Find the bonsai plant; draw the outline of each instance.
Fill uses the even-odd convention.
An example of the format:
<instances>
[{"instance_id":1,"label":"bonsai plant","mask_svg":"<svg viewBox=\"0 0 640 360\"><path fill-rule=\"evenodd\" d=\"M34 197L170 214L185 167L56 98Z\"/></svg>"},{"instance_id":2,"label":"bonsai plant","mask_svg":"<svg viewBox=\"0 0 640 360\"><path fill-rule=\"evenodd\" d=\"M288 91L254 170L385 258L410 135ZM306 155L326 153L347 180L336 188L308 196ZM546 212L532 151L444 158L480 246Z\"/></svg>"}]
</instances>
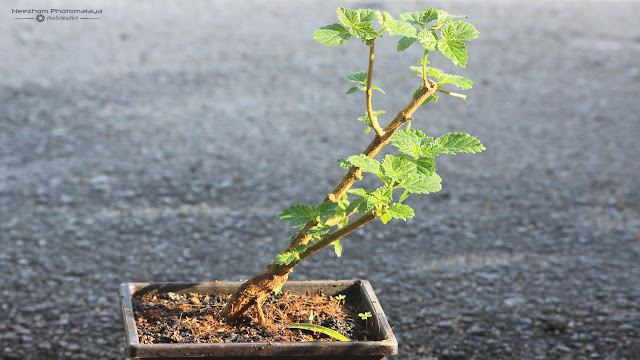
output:
<instances>
[{"instance_id":1,"label":"bonsai plant","mask_svg":"<svg viewBox=\"0 0 640 360\"><path fill-rule=\"evenodd\" d=\"M471 89L471 80L430 67L429 54L439 53L459 67L465 67L468 59L465 42L476 38L478 33L473 25L459 19L467 16L456 16L437 9L401 14L397 20L390 13L367 9L352 10L341 7L337 10L338 22L315 30L314 40L328 47L343 45L352 39L361 42L368 55L367 70L346 75L345 80L355 83L345 94L362 94L364 98L364 116L358 119L365 124L367 133L373 128L373 138L363 152L337 161L346 171L346 175L321 203L310 205L296 204L285 209L278 215L279 219L293 224L295 231L288 244L264 270L243 283L235 283L230 289L234 290L226 303L214 316L220 321L230 324L251 312L257 325L265 325L270 322L263 310L263 305L271 295L281 292L290 272L295 266L326 247L332 246L337 256L341 255L342 246L341 241L345 236L379 218L385 224L393 220L406 220L414 217L414 210L404 202L410 195L432 193L441 190L441 178L435 173L435 158L441 154L474 153L485 150L481 142L473 136L460 132L448 133L435 138L426 135L423 131L411 127L415 121L412 115L422 106L438 102L437 92L463 99L467 96L442 89L446 85L451 84L463 90ZM386 112L372 108L372 91L381 89L373 85L374 61L376 40L384 36L400 36L396 51L403 51L415 44L423 47L423 54L417 65L409 67L420 81L416 91L408 95L409 101L385 127L381 125L378 116ZM381 184L377 189L351 188L366 172L380 179ZM400 150L398 155L386 154L381 161L374 159L388 143ZM374 297L368 296L374 315L383 313ZM371 312L366 311L359 316L369 325ZM181 286L172 284L165 291L175 291ZM130 288L122 288L124 293L135 292ZM374 320L378 327L387 321ZM140 291L145 286L138 286L134 291ZM338 286L344 288L352 282ZM364 287L371 288L365 281Z\"/></svg>"}]
</instances>

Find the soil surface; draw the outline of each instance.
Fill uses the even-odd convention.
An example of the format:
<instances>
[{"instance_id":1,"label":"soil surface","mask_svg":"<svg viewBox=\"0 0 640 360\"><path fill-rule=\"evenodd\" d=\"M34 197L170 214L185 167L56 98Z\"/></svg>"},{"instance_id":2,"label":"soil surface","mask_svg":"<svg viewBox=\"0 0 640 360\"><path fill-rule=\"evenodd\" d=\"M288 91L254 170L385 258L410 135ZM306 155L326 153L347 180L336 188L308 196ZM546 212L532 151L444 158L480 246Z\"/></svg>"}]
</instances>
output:
<instances>
[{"instance_id":1,"label":"soil surface","mask_svg":"<svg viewBox=\"0 0 640 360\"><path fill-rule=\"evenodd\" d=\"M444 179L442 192L406 199L417 215L408 221L374 222L341 241L341 259L330 248L307 259L289 276L293 280L330 279L369 279L399 341L399 360L506 359L640 359L640 89L640 1L524 1L518 0L462 1L188 1L119 2L71 0L57 3L57 7L101 9L100 19L66 21L17 19L12 9L51 8L49 1L1 2L0 13L0 359L126 359L126 350L118 296L120 282L241 280L253 276L278 255L293 231L276 215L291 204L318 204L345 174L335 160L360 153L373 136L357 118L366 114L364 96L344 95L351 85L343 76L366 69L367 49L357 41L329 49L313 42L313 30L335 22L337 6L384 9L394 15L431 6L466 15L481 34L468 45L469 61L466 68L453 67L439 54L430 54L431 66L474 80L466 100L445 96L415 112L413 125L432 137L459 130L478 137L488 149L481 153L439 157L437 172ZM374 82L387 93L373 92L374 110L387 110L378 120L386 125L420 84L409 68L423 58L418 46L397 54L393 36L376 41Z\"/></svg>"},{"instance_id":2,"label":"soil surface","mask_svg":"<svg viewBox=\"0 0 640 360\"><path fill-rule=\"evenodd\" d=\"M247 314L234 323L228 324L218 321L216 315L228 300L230 294L211 295L194 293L186 294L166 293L158 295L147 294L132 299L134 314L140 342L144 344L163 343L209 343L232 342L273 342L306 341L338 341L327 335L304 330L286 328L287 326L298 323L316 324L336 331L353 341L362 341L372 337L366 330L366 324L357 315L361 313L357 301L345 301L322 294L295 295L288 292L268 297L262 307L267 323L257 324L257 314Z\"/></svg>"}]
</instances>

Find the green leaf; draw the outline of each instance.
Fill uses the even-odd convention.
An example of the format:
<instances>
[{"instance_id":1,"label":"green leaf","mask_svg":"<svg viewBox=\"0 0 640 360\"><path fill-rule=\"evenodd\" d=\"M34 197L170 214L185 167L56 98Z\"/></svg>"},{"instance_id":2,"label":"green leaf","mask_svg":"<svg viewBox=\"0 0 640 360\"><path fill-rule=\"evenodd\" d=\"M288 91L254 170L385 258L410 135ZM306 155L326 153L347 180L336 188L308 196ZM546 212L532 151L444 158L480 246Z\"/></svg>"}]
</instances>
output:
<instances>
[{"instance_id":1,"label":"green leaf","mask_svg":"<svg viewBox=\"0 0 640 360\"><path fill-rule=\"evenodd\" d=\"M323 222L327 219L333 216L339 204L335 202L326 201L318 205L313 205L311 209L311 215L314 219L318 219L318 221Z\"/></svg>"},{"instance_id":2,"label":"green leaf","mask_svg":"<svg viewBox=\"0 0 640 360\"><path fill-rule=\"evenodd\" d=\"M380 162L365 155L363 154L359 155L349 156L348 160L351 164L362 169L364 172L368 172L373 173L377 175L381 175L382 173L380 166Z\"/></svg>"},{"instance_id":3,"label":"green leaf","mask_svg":"<svg viewBox=\"0 0 640 360\"><path fill-rule=\"evenodd\" d=\"M381 89L378 87L372 86L371 89L373 90L377 90L383 93L384 94L386 93Z\"/></svg>"},{"instance_id":4,"label":"green leaf","mask_svg":"<svg viewBox=\"0 0 640 360\"><path fill-rule=\"evenodd\" d=\"M352 35L363 40L369 40L377 38L379 35L373 27L370 22L359 22L349 29L349 31Z\"/></svg>"},{"instance_id":5,"label":"green leaf","mask_svg":"<svg viewBox=\"0 0 640 360\"><path fill-rule=\"evenodd\" d=\"M355 93L359 91L359 90L363 90L364 92L365 88L361 87L353 87L349 89L346 93L347 95Z\"/></svg>"},{"instance_id":6,"label":"green leaf","mask_svg":"<svg viewBox=\"0 0 640 360\"><path fill-rule=\"evenodd\" d=\"M345 79L359 84L363 86L366 86L367 78L367 72L365 71L363 72L357 72L349 74L344 77Z\"/></svg>"},{"instance_id":7,"label":"green leaf","mask_svg":"<svg viewBox=\"0 0 640 360\"><path fill-rule=\"evenodd\" d=\"M425 177L413 176L408 178L402 185L406 190L412 193L425 194L436 192L442 189L441 183L442 179L435 173L431 176Z\"/></svg>"},{"instance_id":8,"label":"green leaf","mask_svg":"<svg viewBox=\"0 0 640 360\"><path fill-rule=\"evenodd\" d=\"M400 181L403 177L407 176L408 173L412 164L409 158L405 156L396 156L389 154L387 154L381 165L383 171L383 175L386 176L395 181Z\"/></svg>"},{"instance_id":9,"label":"green leaf","mask_svg":"<svg viewBox=\"0 0 640 360\"><path fill-rule=\"evenodd\" d=\"M442 31L442 36L444 39L457 40L471 40L477 38L478 32L472 24L462 21L455 22L446 24Z\"/></svg>"},{"instance_id":10,"label":"green leaf","mask_svg":"<svg viewBox=\"0 0 640 360\"><path fill-rule=\"evenodd\" d=\"M342 251L342 247L339 242L339 240L337 240L333 243L332 243L334 246L334 252L335 252L337 257L341 257Z\"/></svg>"},{"instance_id":11,"label":"green leaf","mask_svg":"<svg viewBox=\"0 0 640 360\"><path fill-rule=\"evenodd\" d=\"M318 239L327 234L331 228L331 226L329 225L319 225L310 229L307 233L308 236L315 239Z\"/></svg>"},{"instance_id":12,"label":"green leaf","mask_svg":"<svg viewBox=\"0 0 640 360\"><path fill-rule=\"evenodd\" d=\"M400 20L395 20L392 27L387 30L390 35L401 35L404 37L413 38L416 36L417 30L410 24Z\"/></svg>"},{"instance_id":13,"label":"green leaf","mask_svg":"<svg viewBox=\"0 0 640 360\"><path fill-rule=\"evenodd\" d=\"M442 79L438 85L442 85L450 83L462 89L463 90L467 90L471 88L473 83L470 79L455 75L445 74L444 75Z\"/></svg>"},{"instance_id":14,"label":"green leaf","mask_svg":"<svg viewBox=\"0 0 640 360\"><path fill-rule=\"evenodd\" d=\"M405 22L401 20L395 20L389 13L385 11L379 18L379 20L385 30L392 36L397 35L403 35L401 36L412 38L416 36L416 29L409 23Z\"/></svg>"},{"instance_id":15,"label":"green leaf","mask_svg":"<svg viewBox=\"0 0 640 360\"><path fill-rule=\"evenodd\" d=\"M437 13L437 9L430 8L423 12L404 13L400 15L400 18L412 24L424 26L438 18Z\"/></svg>"},{"instance_id":16,"label":"green leaf","mask_svg":"<svg viewBox=\"0 0 640 360\"><path fill-rule=\"evenodd\" d=\"M434 141L439 148L439 153L454 154L462 152L470 153L474 153L482 151L486 149L478 139L468 134L456 132L443 135Z\"/></svg>"},{"instance_id":17,"label":"green leaf","mask_svg":"<svg viewBox=\"0 0 640 360\"><path fill-rule=\"evenodd\" d=\"M430 50L434 50L438 49L439 44L439 40L437 35L434 30L430 29L425 29L417 32L417 39L422 45L425 49Z\"/></svg>"},{"instance_id":18,"label":"green leaf","mask_svg":"<svg viewBox=\"0 0 640 360\"><path fill-rule=\"evenodd\" d=\"M435 171L435 162L432 158L426 157L420 157L415 159L409 159L411 164L408 168L408 173L412 175L416 174L420 176L432 176Z\"/></svg>"},{"instance_id":19,"label":"green leaf","mask_svg":"<svg viewBox=\"0 0 640 360\"><path fill-rule=\"evenodd\" d=\"M385 212L379 217L381 221L385 224L392 219L392 216Z\"/></svg>"},{"instance_id":20,"label":"green leaf","mask_svg":"<svg viewBox=\"0 0 640 360\"><path fill-rule=\"evenodd\" d=\"M436 10L436 14L438 22L437 21L437 26L440 27L444 25L446 23L450 21L454 17L447 12L443 10Z\"/></svg>"},{"instance_id":21,"label":"green leaf","mask_svg":"<svg viewBox=\"0 0 640 360\"><path fill-rule=\"evenodd\" d=\"M281 282L274 290L273 289L274 295L278 295L281 291L282 287L284 283L285 282Z\"/></svg>"},{"instance_id":22,"label":"green leaf","mask_svg":"<svg viewBox=\"0 0 640 360\"><path fill-rule=\"evenodd\" d=\"M380 207L387 206L392 196L393 188L386 186L382 186L374 191L367 189L355 188L357 189L351 189L347 192L362 196L366 201L366 205L359 202L358 212L362 213L362 212L370 210L375 207ZM355 202L360 199L356 199Z\"/></svg>"},{"instance_id":23,"label":"green leaf","mask_svg":"<svg viewBox=\"0 0 640 360\"><path fill-rule=\"evenodd\" d=\"M314 218L311 208L307 206L298 204L289 207L283 210L277 217L282 221L286 221L298 226L302 226L306 224L310 220Z\"/></svg>"},{"instance_id":24,"label":"green leaf","mask_svg":"<svg viewBox=\"0 0 640 360\"><path fill-rule=\"evenodd\" d=\"M287 328L292 329L298 329L311 331L315 332L319 332L334 338L337 340L344 342L349 342L350 340L348 338L336 331L319 325L306 323L295 323L287 326Z\"/></svg>"},{"instance_id":25,"label":"green leaf","mask_svg":"<svg viewBox=\"0 0 640 360\"><path fill-rule=\"evenodd\" d=\"M403 36L398 42L397 47L397 51L400 52L405 50L413 44L417 39L413 37L409 37Z\"/></svg>"},{"instance_id":26,"label":"green leaf","mask_svg":"<svg viewBox=\"0 0 640 360\"><path fill-rule=\"evenodd\" d=\"M402 204L392 204L386 211L386 213L395 219L399 219L406 220L415 216L415 212L410 206Z\"/></svg>"},{"instance_id":27,"label":"green leaf","mask_svg":"<svg viewBox=\"0 0 640 360\"><path fill-rule=\"evenodd\" d=\"M465 44L463 41L459 40L443 39L438 42L437 48L448 58L457 66L466 67L468 57Z\"/></svg>"},{"instance_id":28,"label":"green leaf","mask_svg":"<svg viewBox=\"0 0 640 360\"><path fill-rule=\"evenodd\" d=\"M367 125L367 127L365 131L365 133L368 133L369 132L371 128L371 123L367 113L364 117L359 117L358 120L366 125ZM373 114L376 117L381 114L386 113L385 111L381 110L379 111L374 111Z\"/></svg>"},{"instance_id":29,"label":"green leaf","mask_svg":"<svg viewBox=\"0 0 640 360\"><path fill-rule=\"evenodd\" d=\"M339 20L343 25L347 27L351 27L358 23L360 21L358 12L354 10L347 9L343 7L339 7L337 10L337 16Z\"/></svg>"},{"instance_id":30,"label":"green leaf","mask_svg":"<svg viewBox=\"0 0 640 360\"><path fill-rule=\"evenodd\" d=\"M294 248L284 252L280 254L276 257L275 262L277 264L283 265L287 265L295 261L300 260L299 254L306 250L307 244L301 244Z\"/></svg>"},{"instance_id":31,"label":"green leaf","mask_svg":"<svg viewBox=\"0 0 640 360\"><path fill-rule=\"evenodd\" d=\"M331 25L325 26L319 29L314 32L314 40L328 47L338 45L342 45L348 41L351 37L351 35L347 29L340 24L336 23Z\"/></svg>"},{"instance_id":32,"label":"green leaf","mask_svg":"<svg viewBox=\"0 0 640 360\"><path fill-rule=\"evenodd\" d=\"M361 197L356 199L351 202L345 211L345 214L350 214L355 211L359 213L364 213L368 211L367 206L367 200L365 197ZM365 190L363 189L353 189L356 190ZM350 192L355 194L355 192Z\"/></svg>"},{"instance_id":33,"label":"green leaf","mask_svg":"<svg viewBox=\"0 0 640 360\"><path fill-rule=\"evenodd\" d=\"M341 158L336 161L341 167L345 169L349 169L352 165L351 163L346 160Z\"/></svg>"},{"instance_id":34,"label":"green leaf","mask_svg":"<svg viewBox=\"0 0 640 360\"><path fill-rule=\"evenodd\" d=\"M366 9L359 9L357 11L359 15L359 20L362 22L370 22L380 17L380 12L376 10Z\"/></svg>"},{"instance_id":35,"label":"green leaf","mask_svg":"<svg viewBox=\"0 0 640 360\"><path fill-rule=\"evenodd\" d=\"M424 156L433 157L436 155L430 156L430 150L434 144L433 138L425 136L424 132L414 129L408 129L406 130L400 130L396 132L392 138L392 145L397 147L402 152L415 158L418 158Z\"/></svg>"},{"instance_id":36,"label":"green leaf","mask_svg":"<svg viewBox=\"0 0 640 360\"><path fill-rule=\"evenodd\" d=\"M429 74L433 76L439 81L442 79L445 74L444 73L442 70L430 67L427 67L426 70Z\"/></svg>"}]
</instances>

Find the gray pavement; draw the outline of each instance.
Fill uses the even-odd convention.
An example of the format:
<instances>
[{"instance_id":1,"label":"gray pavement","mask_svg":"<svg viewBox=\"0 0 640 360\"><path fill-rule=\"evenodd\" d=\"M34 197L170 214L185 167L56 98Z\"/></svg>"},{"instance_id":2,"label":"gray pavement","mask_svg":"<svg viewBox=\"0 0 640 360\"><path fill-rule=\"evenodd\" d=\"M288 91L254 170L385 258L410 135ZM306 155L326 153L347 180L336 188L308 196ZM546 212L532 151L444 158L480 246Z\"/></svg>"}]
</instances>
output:
<instances>
[{"instance_id":1,"label":"gray pavement","mask_svg":"<svg viewBox=\"0 0 640 360\"><path fill-rule=\"evenodd\" d=\"M11 1L0 4L0 325L0 359L125 359L117 292L119 282L241 280L261 270L284 245L291 231L275 217L281 209L295 203L313 204L322 200L344 173L334 160L361 152L371 137L356 119L364 113L363 99L343 94L350 85L341 76L366 69L366 48L354 42L342 48L325 48L312 40L313 30L335 21L336 6L380 8L395 14L435 7L468 16L481 35L469 45L470 62L466 69L451 68L442 57L432 56L432 64L475 81L467 101L442 97L438 103L415 113L416 125L434 137L449 131L465 131L481 139L488 151L439 159L438 173L443 177L443 192L409 201L418 215L406 223L374 224L343 241L343 257L338 260L332 252L320 253L296 268L291 279L368 278L376 291L400 342L400 359L640 359L640 147L637 140L640 135L640 1L503 1L348 1L237 1L73 2L55 3ZM374 94L375 108L388 110L388 119L404 105L417 85L408 68L420 59L419 48L397 54L394 41L386 38L377 43L375 78L387 95ZM10 9L57 8L101 9L100 19L68 21L17 20Z\"/></svg>"}]
</instances>

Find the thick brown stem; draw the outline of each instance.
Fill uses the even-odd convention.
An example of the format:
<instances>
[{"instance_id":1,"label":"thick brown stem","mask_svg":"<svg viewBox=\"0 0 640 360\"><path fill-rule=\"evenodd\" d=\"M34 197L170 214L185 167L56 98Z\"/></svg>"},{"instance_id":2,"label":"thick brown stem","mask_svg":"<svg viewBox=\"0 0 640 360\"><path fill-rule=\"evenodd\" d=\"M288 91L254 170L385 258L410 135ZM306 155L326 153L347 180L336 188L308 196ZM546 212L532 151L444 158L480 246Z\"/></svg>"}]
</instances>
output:
<instances>
[{"instance_id":1,"label":"thick brown stem","mask_svg":"<svg viewBox=\"0 0 640 360\"><path fill-rule=\"evenodd\" d=\"M218 314L218 318L229 322L236 319L247 311L253 306L257 307L258 317L262 309L258 309L272 292L287 280L289 272L300 261L295 261L285 265L271 263L260 273L245 282L231 297L226 305ZM428 86L420 90L404 109L400 111L389 125L383 131L383 136L376 136L369 145L363 154L369 157L374 158L384 146L389 143L393 134L406 122L412 119L412 115L427 98L435 93L437 86L433 81L429 81ZM367 223L378 217L373 212L369 212L341 229L327 235L324 239L309 247L307 251L302 253L300 257L305 258ZM361 177L362 170L354 166L350 168L346 175L331 193L326 196L325 201L338 201L353 184L357 180ZM291 239L288 249L295 247L301 244L306 244L311 240L307 235L308 230L317 225L317 221L311 221Z\"/></svg>"},{"instance_id":2,"label":"thick brown stem","mask_svg":"<svg viewBox=\"0 0 640 360\"><path fill-rule=\"evenodd\" d=\"M263 324L265 320L261 307L268 296L283 283L287 280L288 275L295 263L291 263L287 265L281 265L273 263L266 267L263 271L245 282L240 287L231 297L223 309L217 314L218 318L230 323L249 310L252 306L256 306L256 312L259 318L259 322Z\"/></svg>"}]
</instances>

